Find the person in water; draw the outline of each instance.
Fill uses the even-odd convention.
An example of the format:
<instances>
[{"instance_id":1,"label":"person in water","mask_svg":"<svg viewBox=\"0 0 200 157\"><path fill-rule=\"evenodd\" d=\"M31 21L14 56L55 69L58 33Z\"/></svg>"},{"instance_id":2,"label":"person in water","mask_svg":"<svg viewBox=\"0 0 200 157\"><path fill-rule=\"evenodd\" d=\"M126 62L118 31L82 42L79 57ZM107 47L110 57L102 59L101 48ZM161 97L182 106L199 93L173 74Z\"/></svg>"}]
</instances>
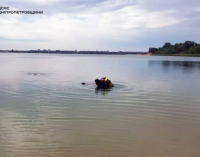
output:
<instances>
[{"instance_id":1,"label":"person in water","mask_svg":"<svg viewBox=\"0 0 200 157\"><path fill-rule=\"evenodd\" d=\"M114 86L110 80L108 78L104 77L105 78L100 79L102 80L96 79L95 82L97 86L97 88L105 88L114 87Z\"/></svg>"}]
</instances>

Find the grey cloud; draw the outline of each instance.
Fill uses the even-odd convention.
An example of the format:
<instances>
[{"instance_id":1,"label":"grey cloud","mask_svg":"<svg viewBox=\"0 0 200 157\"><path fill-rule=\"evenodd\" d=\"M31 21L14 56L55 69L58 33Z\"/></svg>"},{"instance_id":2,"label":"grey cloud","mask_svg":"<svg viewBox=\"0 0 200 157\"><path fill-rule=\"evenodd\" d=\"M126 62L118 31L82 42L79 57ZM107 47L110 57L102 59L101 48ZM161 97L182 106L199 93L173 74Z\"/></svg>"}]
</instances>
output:
<instances>
[{"instance_id":1,"label":"grey cloud","mask_svg":"<svg viewBox=\"0 0 200 157\"><path fill-rule=\"evenodd\" d=\"M117 4L117 0L73 0L75 1L64 0L59 2L51 3L45 5L41 5L24 1L18 2L10 0L2 0L1 5L2 6L16 7L19 10L43 10L45 15L52 15L58 13L70 13L81 14L86 12L91 14L99 12L104 12L117 10L127 6L136 6L137 9L146 11L147 14L153 12L157 12L170 10L174 10L173 17L180 21L179 23L174 25L163 28L146 28L143 26L136 28L133 30L123 30L129 32L133 31L137 31L141 32L139 36L135 36L127 42L127 41L118 40L114 40L108 37L106 37L98 42L106 49L120 50L135 50L139 48L142 50L148 50L149 47L158 47L162 46L166 42L177 43L183 42L187 40L192 40L196 42L200 43L200 38L199 40L200 33L199 29L200 23L200 11L195 8L200 8L200 4L199 0L141 0L121 0L122 3ZM1 38L0 36L0 40L9 41L34 42L48 42L48 40L17 39ZM76 20L80 20L85 21L84 18L77 17L72 15L70 16ZM95 37L96 40L98 37Z\"/></svg>"},{"instance_id":2,"label":"grey cloud","mask_svg":"<svg viewBox=\"0 0 200 157\"><path fill-rule=\"evenodd\" d=\"M138 4L138 1L136 0L91 0L84 0L86 1L80 0L73 0L75 1L65 0L56 2L43 5L43 4L34 3L29 1L24 1L18 2L10 0L5 0L0 4L3 6L7 6L11 7L11 6L16 8L19 10L33 10L44 11L44 14L49 15L57 13L70 13L89 12L103 12L116 10L129 6Z\"/></svg>"},{"instance_id":3,"label":"grey cloud","mask_svg":"<svg viewBox=\"0 0 200 157\"><path fill-rule=\"evenodd\" d=\"M169 0L165 1L157 0L151 1L153 0L145 0L139 7L149 12L162 11L169 10L173 10L177 12L174 15L175 17L180 18L188 18L196 16L200 16L200 12L195 8L200 8L200 4L199 0Z\"/></svg>"},{"instance_id":4,"label":"grey cloud","mask_svg":"<svg viewBox=\"0 0 200 157\"><path fill-rule=\"evenodd\" d=\"M190 10L194 8L195 7L200 6L199 0L171 0L165 1L155 0L151 1L153 0L145 0L145 2L144 0L142 4L141 2L141 7L145 9L146 10L156 11L160 11L168 9L179 9L179 10L184 12L187 11L189 9ZM187 9L187 10L181 10L183 9Z\"/></svg>"},{"instance_id":5,"label":"grey cloud","mask_svg":"<svg viewBox=\"0 0 200 157\"><path fill-rule=\"evenodd\" d=\"M136 6L140 9L144 10L148 12L154 12L158 11L172 10L177 11L172 15L175 17L179 19L198 17L200 16L200 12L195 8L200 8L200 4L199 0L169 0L165 1L157 0L125 0L72 0L74 1L68 0L58 1L53 3L49 3L44 5L33 2L27 1L23 1L3 0L1 3L2 6L16 7L19 10L27 10L44 11L45 16L46 15L52 15L58 13L72 13L81 14L86 12L90 13L105 12L117 10L121 9L127 6Z\"/></svg>"},{"instance_id":6,"label":"grey cloud","mask_svg":"<svg viewBox=\"0 0 200 157\"><path fill-rule=\"evenodd\" d=\"M13 41L26 42L48 42L51 40L41 39L18 39L10 38L0 37L0 40L7 41Z\"/></svg>"},{"instance_id":7,"label":"grey cloud","mask_svg":"<svg viewBox=\"0 0 200 157\"><path fill-rule=\"evenodd\" d=\"M176 42L183 42L186 40L193 40L200 43L200 39L198 37L200 34L199 28L200 24L200 11L196 8L200 8L200 1L198 0L169 0L165 1L157 0L151 1L153 0L145 0L141 5L140 3L139 8L148 12L165 11L169 10L176 11L171 15L175 18L180 21L179 23L172 26L165 27L165 31L158 29L150 29L149 32L153 31L154 32L153 36L157 37L158 41L156 42L159 43L159 41L171 41L175 43Z\"/></svg>"},{"instance_id":8,"label":"grey cloud","mask_svg":"<svg viewBox=\"0 0 200 157\"><path fill-rule=\"evenodd\" d=\"M165 42L171 42L172 44L184 42L188 40L194 41L198 43L200 43L200 38L199 40L200 32L198 26L199 24L200 26L200 18L197 23L197 21L193 23L188 23L185 21L172 26L166 27L163 32L163 28L149 29L151 28L145 28L142 30L143 32L141 36L137 36L136 39L137 39L135 42L134 37L132 40L134 41L132 45L136 47L140 46L142 47L146 47L147 50L150 47L161 47L163 46Z\"/></svg>"}]
</instances>

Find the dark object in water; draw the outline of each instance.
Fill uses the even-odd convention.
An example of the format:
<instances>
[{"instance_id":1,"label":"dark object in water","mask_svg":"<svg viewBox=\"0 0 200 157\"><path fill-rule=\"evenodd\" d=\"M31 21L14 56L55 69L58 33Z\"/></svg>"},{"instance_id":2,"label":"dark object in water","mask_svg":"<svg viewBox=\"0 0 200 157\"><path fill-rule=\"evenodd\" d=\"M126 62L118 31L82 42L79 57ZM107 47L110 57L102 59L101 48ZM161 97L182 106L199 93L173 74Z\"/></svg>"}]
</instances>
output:
<instances>
[{"instance_id":1,"label":"dark object in water","mask_svg":"<svg viewBox=\"0 0 200 157\"><path fill-rule=\"evenodd\" d=\"M102 80L96 79L95 82L97 86L97 88L101 88L106 89L104 88L114 87L114 86L110 80L108 78L104 77L105 78L100 79Z\"/></svg>"},{"instance_id":2,"label":"dark object in water","mask_svg":"<svg viewBox=\"0 0 200 157\"><path fill-rule=\"evenodd\" d=\"M85 83L83 82L80 84L85 85L90 85L90 83Z\"/></svg>"}]
</instances>

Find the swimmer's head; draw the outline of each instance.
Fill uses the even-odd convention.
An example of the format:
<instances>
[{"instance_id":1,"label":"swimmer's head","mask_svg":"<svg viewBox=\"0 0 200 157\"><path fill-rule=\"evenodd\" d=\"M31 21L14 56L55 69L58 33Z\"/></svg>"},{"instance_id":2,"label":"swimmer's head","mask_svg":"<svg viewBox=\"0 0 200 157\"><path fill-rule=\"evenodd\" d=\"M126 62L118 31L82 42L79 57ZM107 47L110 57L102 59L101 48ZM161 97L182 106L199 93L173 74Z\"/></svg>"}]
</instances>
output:
<instances>
[{"instance_id":1,"label":"swimmer's head","mask_svg":"<svg viewBox=\"0 0 200 157\"><path fill-rule=\"evenodd\" d=\"M98 85L100 81L98 80L100 79L96 79L95 81L96 85Z\"/></svg>"}]
</instances>

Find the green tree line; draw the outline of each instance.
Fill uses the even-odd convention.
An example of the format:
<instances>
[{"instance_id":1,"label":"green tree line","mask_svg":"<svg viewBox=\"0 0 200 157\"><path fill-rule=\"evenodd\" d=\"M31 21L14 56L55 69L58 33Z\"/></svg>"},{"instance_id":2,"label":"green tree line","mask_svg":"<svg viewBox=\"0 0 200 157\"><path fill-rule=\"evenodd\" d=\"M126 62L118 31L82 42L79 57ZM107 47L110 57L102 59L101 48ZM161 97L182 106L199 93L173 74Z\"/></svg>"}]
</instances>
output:
<instances>
[{"instance_id":1,"label":"green tree line","mask_svg":"<svg viewBox=\"0 0 200 157\"><path fill-rule=\"evenodd\" d=\"M163 45L163 47L158 48L150 47L149 49L149 53L160 55L166 55L164 54L174 55L187 54L185 55L194 54L200 54L200 44L195 43L197 42L191 41L186 41L183 43L177 43L174 45L172 45L172 44L168 42Z\"/></svg>"}]
</instances>

